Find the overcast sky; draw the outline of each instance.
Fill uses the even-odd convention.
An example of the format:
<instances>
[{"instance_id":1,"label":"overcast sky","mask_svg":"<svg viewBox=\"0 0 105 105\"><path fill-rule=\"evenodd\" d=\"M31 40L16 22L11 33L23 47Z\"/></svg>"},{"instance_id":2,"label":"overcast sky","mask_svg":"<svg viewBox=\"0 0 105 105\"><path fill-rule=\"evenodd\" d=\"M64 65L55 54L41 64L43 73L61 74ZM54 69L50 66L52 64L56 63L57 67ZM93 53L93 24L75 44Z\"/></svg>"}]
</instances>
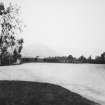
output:
<instances>
[{"instance_id":1,"label":"overcast sky","mask_svg":"<svg viewBox=\"0 0 105 105\"><path fill-rule=\"evenodd\" d=\"M54 54L66 55L71 54L75 56L85 55L86 56L92 55L93 56L98 55L104 51L105 51L105 0L17 0L20 5L21 5L23 12L23 19L25 23L27 26L22 36L25 40L24 47L31 47L30 45L34 44L32 49L35 49L36 45L38 51L38 45L40 48L41 50L41 46L46 48L46 52L48 47L51 50L57 52ZM47 52L47 55L50 56L52 52ZM39 52L41 51L40 49Z\"/></svg>"}]
</instances>

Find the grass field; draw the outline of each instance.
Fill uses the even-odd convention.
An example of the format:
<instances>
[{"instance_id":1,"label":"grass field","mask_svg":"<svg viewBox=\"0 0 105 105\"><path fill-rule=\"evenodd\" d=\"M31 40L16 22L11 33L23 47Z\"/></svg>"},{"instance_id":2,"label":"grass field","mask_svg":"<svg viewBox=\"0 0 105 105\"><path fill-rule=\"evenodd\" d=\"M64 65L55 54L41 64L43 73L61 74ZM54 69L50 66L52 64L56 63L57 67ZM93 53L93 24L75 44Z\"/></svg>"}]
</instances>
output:
<instances>
[{"instance_id":1,"label":"grass field","mask_svg":"<svg viewBox=\"0 0 105 105\"><path fill-rule=\"evenodd\" d=\"M34 82L18 81L0 81L0 105L100 105L98 104L97 104L84 98L79 95L68 90L62 87L57 85L53 85L48 83L40 83Z\"/></svg>"}]
</instances>

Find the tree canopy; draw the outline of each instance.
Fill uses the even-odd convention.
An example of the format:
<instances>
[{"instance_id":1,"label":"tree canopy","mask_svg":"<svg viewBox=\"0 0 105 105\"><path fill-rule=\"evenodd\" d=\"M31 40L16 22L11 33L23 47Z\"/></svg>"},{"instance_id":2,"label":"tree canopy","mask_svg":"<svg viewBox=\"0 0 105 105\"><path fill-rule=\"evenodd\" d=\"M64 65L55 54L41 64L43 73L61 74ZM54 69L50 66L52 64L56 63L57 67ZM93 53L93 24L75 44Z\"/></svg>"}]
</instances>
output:
<instances>
[{"instance_id":1,"label":"tree canopy","mask_svg":"<svg viewBox=\"0 0 105 105\"><path fill-rule=\"evenodd\" d=\"M9 7L4 7L6 6L2 3L0 3L0 55L1 61L0 59L0 64L10 64L16 62L20 63L21 53L20 55L22 48L23 44L23 40L22 38L18 39L17 36L19 34L23 31L23 27L22 22L19 16L20 10L20 9L17 5L13 5L11 2L8 6Z\"/></svg>"}]
</instances>

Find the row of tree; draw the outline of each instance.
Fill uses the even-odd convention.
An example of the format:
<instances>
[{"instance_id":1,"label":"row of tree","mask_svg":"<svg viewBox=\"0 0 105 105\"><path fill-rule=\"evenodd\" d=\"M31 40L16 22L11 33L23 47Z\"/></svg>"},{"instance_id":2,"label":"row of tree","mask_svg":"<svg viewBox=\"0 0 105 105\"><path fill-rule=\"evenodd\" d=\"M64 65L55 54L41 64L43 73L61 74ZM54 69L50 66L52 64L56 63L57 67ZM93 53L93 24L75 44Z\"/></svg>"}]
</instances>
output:
<instances>
[{"instance_id":1,"label":"row of tree","mask_svg":"<svg viewBox=\"0 0 105 105\"><path fill-rule=\"evenodd\" d=\"M97 56L93 59L91 56L87 58L83 56L81 56L78 58L71 56L73 55L65 56L61 56L51 57L41 58L38 56L34 58L23 58L23 62L42 62L57 63L88 63L101 64L105 64L105 52L104 52L99 56Z\"/></svg>"},{"instance_id":2,"label":"row of tree","mask_svg":"<svg viewBox=\"0 0 105 105\"><path fill-rule=\"evenodd\" d=\"M72 56L72 55L60 57L48 57L43 59L44 62L52 62L65 63L92 63L101 64L105 64L105 52L104 52L99 56L97 56L93 59L91 56L87 58L85 56L81 56L78 58Z\"/></svg>"}]
</instances>

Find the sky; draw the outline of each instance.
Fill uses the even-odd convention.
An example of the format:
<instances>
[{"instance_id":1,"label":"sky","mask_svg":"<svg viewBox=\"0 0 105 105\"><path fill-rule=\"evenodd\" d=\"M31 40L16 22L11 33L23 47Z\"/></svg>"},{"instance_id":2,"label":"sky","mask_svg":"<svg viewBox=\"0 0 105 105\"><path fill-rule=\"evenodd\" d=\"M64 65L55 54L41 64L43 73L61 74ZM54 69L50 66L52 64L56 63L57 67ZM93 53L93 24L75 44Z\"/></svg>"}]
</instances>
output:
<instances>
[{"instance_id":1,"label":"sky","mask_svg":"<svg viewBox=\"0 0 105 105\"><path fill-rule=\"evenodd\" d=\"M62 56L71 54L74 56L78 57L81 55L83 55L87 57L91 55L93 57L97 55L99 55L104 51L105 51L105 23L105 0L17 0L16 2L21 6L22 12L22 18L26 26L25 30L24 31L21 35L24 39L24 45L23 54L27 53L32 55L33 56L53 56L62 55ZM9 0L5 0L6 3ZM10 0L13 1L15 0Z\"/></svg>"}]
</instances>

